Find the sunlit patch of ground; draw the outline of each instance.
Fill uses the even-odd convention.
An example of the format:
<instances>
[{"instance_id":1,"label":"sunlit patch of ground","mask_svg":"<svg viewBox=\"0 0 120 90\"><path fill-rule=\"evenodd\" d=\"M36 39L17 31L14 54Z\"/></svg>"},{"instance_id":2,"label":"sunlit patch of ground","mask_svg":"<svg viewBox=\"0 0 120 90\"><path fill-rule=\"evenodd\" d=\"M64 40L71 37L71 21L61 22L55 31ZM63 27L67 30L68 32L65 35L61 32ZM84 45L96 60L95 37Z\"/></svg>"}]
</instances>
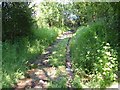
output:
<instances>
[{"instance_id":1,"label":"sunlit patch of ground","mask_svg":"<svg viewBox=\"0 0 120 90\"><path fill-rule=\"evenodd\" d=\"M64 34L60 36L59 37L56 42L55 42L44 51L37 59L38 60L36 60L27 64L30 65L31 69L26 72L26 78L24 78L18 81L17 85L15 86L18 88L26 88L24 87L31 88L46 88L48 87L53 88L57 88L66 87L66 85L68 74L66 70L65 61L66 63L66 48L69 36L70 37L72 37L72 33L70 32L64 32L66 33L62 33Z\"/></svg>"}]
</instances>

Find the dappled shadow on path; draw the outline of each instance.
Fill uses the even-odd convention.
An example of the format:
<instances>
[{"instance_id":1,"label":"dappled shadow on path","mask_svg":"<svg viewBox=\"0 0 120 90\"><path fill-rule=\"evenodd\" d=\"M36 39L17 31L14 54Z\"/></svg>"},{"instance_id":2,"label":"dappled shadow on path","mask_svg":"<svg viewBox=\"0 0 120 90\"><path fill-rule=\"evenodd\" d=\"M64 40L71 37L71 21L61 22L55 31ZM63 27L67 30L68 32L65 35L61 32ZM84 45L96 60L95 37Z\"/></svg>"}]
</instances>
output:
<instances>
[{"instance_id":1,"label":"dappled shadow on path","mask_svg":"<svg viewBox=\"0 0 120 90\"><path fill-rule=\"evenodd\" d=\"M72 37L73 33L74 32L68 31L66 32L65 32L61 35L58 37L57 36L57 40L44 51L46 52L43 52L39 57L38 55L37 60L28 62L28 64L31 69L26 72L25 76L26 77L22 79L18 81L18 82L15 87L15 90L19 90L19 88L40 88L44 89L49 87L49 82L55 82L57 83L60 79L58 78L65 77L69 77L68 73L69 74L70 74L71 77L71 74L69 72L71 67L70 66L70 61L68 59L69 55L68 57L69 53L68 55L69 51L68 53L69 50L65 52L67 52L66 56L67 55L64 59L67 58L67 59L61 62L65 63L64 66L55 67L54 64L53 66L51 62L50 64L50 56L55 53L53 53L54 50L53 49L57 47L55 46L59 44L58 43L67 38L68 38ZM68 48L68 44L70 44L66 42L65 46L62 47L66 47L67 50ZM68 41L70 40L69 38Z\"/></svg>"}]
</instances>

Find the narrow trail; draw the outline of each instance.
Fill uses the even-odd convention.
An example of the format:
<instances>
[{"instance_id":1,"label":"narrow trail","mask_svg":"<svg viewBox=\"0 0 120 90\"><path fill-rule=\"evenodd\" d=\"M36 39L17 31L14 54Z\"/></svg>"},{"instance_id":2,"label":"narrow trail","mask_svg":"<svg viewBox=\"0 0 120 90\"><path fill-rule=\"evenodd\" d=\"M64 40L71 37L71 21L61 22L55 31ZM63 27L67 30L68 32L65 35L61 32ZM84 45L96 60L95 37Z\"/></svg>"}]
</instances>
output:
<instances>
[{"instance_id":1,"label":"narrow trail","mask_svg":"<svg viewBox=\"0 0 120 90\"><path fill-rule=\"evenodd\" d=\"M73 73L71 60L70 49L70 43L69 45L71 38L72 37L69 37L66 47L66 70L68 73L67 87L71 89L72 89L72 84L71 83L73 79Z\"/></svg>"},{"instance_id":2,"label":"narrow trail","mask_svg":"<svg viewBox=\"0 0 120 90\"><path fill-rule=\"evenodd\" d=\"M70 49L69 44L71 39L74 32L69 30L70 31L65 32L58 37L57 36L57 40L44 51L46 52L44 52L39 56L38 56L37 60L29 62L28 64L31 69L26 72L25 74L25 78L19 80L16 84L14 88L16 89L14 90L20 90L34 88L42 88L42 90L46 90L48 88L49 84L47 83L52 82L58 83L57 82L61 77L65 77L65 76L67 77L66 88L70 88L71 90L72 86L71 82L73 79L73 75L74 77L73 73L70 54ZM65 50L65 54L66 52L64 60L62 61L64 64L64 66L60 67L53 66L51 62L50 64L50 57L54 54L54 50L52 49L56 48L57 45L65 39L67 39L67 41L63 47L67 48ZM59 72L60 74L57 73Z\"/></svg>"}]
</instances>

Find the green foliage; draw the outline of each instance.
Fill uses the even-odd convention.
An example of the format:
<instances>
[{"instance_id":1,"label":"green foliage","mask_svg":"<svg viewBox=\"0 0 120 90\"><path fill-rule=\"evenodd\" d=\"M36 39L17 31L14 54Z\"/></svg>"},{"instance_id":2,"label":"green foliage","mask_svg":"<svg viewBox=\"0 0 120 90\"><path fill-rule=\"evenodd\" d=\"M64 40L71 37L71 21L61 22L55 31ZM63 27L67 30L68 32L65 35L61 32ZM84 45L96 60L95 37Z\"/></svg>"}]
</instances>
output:
<instances>
[{"instance_id":1,"label":"green foliage","mask_svg":"<svg viewBox=\"0 0 120 90\"><path fill-rule=\"evenodd\" d=\"M76 88L77 87L78 88L82 88L81 83L80 77L77 75L75 75L74 80L72 82L73 87Z\"/></svg>"},{"instance_id":2,"label":"green foliage","mask_svg":"<svg viewBox=\"0 0 120 90\"><path fill-rule=\"evenodd\" d=\"M33 9L29 8L29 3L25 2L27 3L23 2L3 2L2 5L2 30L3 28L2 33L3 41L8 40L14 41L14 39L18 38L16 37L29 36L27 35L31 34L31 28L33 24L32 14L32 10Z\"/></svg>"},{"instance_id":3,"label":"green foliage","mask_svg":"<svg viewBox=\"0 0 120 90\"><path fill-rule=\"evenodd\" d=\"M107 34L106 30L107 30L105 27L105 23L101 21L102 22L97 22L89 25L86 27L80 27L78 30L71 43L71 49L72 59L74 64L78 69L78 67L83 69L82 70L86 72L86 74L91 75L91 74L95 75L93 77L95 80L96 78L94 78L96 76L97 78L97 80L101 82L100 84L99 82L100 87L105 87L107 83L108 84L109 84L115 80L115 73L118 69L117 70L118 60L117 62L118 58L117 59L118 52L112 47L111 47L110 43L106 42L108 41L108 37L106 37L110 34ZM115 36L113 39L116 38Z\"/></svg>"},{"instance_id":4,"label":"green foliage","mask_svg":"<svg viewBox=\"0 0 120 90\"><path fill-rule=\"evenodd\" d=\"M57 33L56 29L51 29L43 28L39 28L36 30L31 31L33 32L33 34L32 38L38 38L38 39L40 42L48 44L53 43L53 42L56 38L57 37Z\"/></svg>"},{"instance_id":5,"label":"green foliage","mask_svg":"<svg viewBox=\"0 0 120 90\"><path fill-rule=\"evenodd\" d=\"M63 25L62 21L63 17L62 12L62 5L60 3L56 2L43 2L39 4L35 9L35 10L39 10L40 14L39 12L36 17L39 21L38 20L38 25L42 26L46 26L51 27L52 26L59 27L63 26L62 23Z\"/></svg>"},{"instance_id":6,"label":"green foliage","mask_svg":"<svg viewBox=\"0 0 120 90\"><path fill-rule=\"evenodd\" d=\"M63 77L59 77L59 80L55 81L57 82L52 82L49 84L49 88L62 88L64 90L64 89L67 90L65 89L66 87L66 83L67 79Z\"/></svg>"},{"instance_id":7,"label":"green foliage","mask_svg":"<svg viewBox=\"0 0 120 90\"><path fill-rule=\"evenodd\" d=\"M76 3L74 4L78 9L78 7L82 9L83 10L80 10L79 14L82 15L83 25L85 25L84 22L87 23L86 26L87 27L80 27L76 33L76 34L72 40L71 45L71 53L74 66L75 69L78 68L78 72L77 70L76 73L81 79L87 77L83 77L77 73L83 71L87 74L88 74L91 79L85 83L87 86L92 87L106 87L106 85L110 85L112 82L116 81L116 74L115 74L118 70L119 51L119 44L118 40L119 34L119 24L118 26L119 21L118 17L119 17L118 3ZM85 82L81 80L81 84ZM93 21L94 21L94 23L90 23ZM101 8L105 7L104 8L104 9ZM116 10L115 8L116 6ZM94 15L94 19L93 17Z\"/></svg>"},{"instance_id":8,"label":"green foliage","mask_svg":"<svg viewBox=\"0 0 120 90\"><path fill-rule=\"evenodd\" d=\"M14 44L11 44L11 42L7 41L3 43L2 53L3 55L2 59L3 61L2 65L3 71L3 79L2 83L4 88L8 87L8 88L16 82L21 78L24 77L24 72L28 69L30 68L26 65L28 61L33 60L35 59L37 55L41 54L44 50L49 45L54 41L57 35L57 32L53 31L55 30L44 29L40 28L42 29L34 30L34 37L29 38L25 37L20 39L16 39L18 40L14 41Z\"/></svg>"},{"instance_id":9,"label":"green foliage","mask_svg":"<svg viewBox=\"0 0 120 90\"><path fill-rule=\"evenodd\" d=\"M65 46L67 43L68 39L67 38L61 41L59 41L59 42L55 47L53 50L53 54L51 55L49 59L50 59L50 62L52 65L57 67L65 64L65 60L64 62L66 53L66 47ZM64 47L63 48L63 46L64 46Z\"/></svg>"},{"instance_id":10,"label":"green foliage","mask_svg":"<svg viewBox=\"0 0 120 90\"><path fill-rule=\"evenodd\" d=\"M29 55L27 53L26 49L22 46L18 45L20 44L15 44L13 45L7 42L5 43L3 43L3 47L2 51L3 53L2 57L3 56L2 60L3 64L2 62L3 74L3 80L2 85L3 83L3 88L9 88L12 84L18 80L19 77L23 75L23 71L27 70L26 69L26 67L24 63L28 60L26 60ZM18 48L20 52L17 51Z\"/></svg>"},{"instance_id":11,"label":"green foliage","mask_svg":"<svg viewBox=\"0 0 120 90\"><path fill-rule=\"evenodd\" d=\"M2 42L0 40L0 76L1 74L0 79L1 83L2 81L2 72L3 74L2 69ZM2 84L0 84L0 90L2 88Z\"/></svg>"},{"instance_id":12,"label":"green foliage","mask_svg":"<svg viewBox=\"0 0 120 90\"><path fill-rule=\"evenodd\" d=\"M29 67L25 65L29 61L36 58L37 55L42 53L50 44L54 42L57 36L68 29L69 29L70 25L75 29L81 24L82 25L77 31L71 42L71 53L73 64L75 71L75 77L72 83L74 87L78 87L80 88L84 87L84 84L90 87L105 87L112 82L116 80L116 75L115 73L118 69L119 51L120 51L118 39L119 35L119 16L120 14L119 3L110 3L106 2L106 3L78 2L72 2L68 4L63 4L56 2L43 2L36 7L29 8L29 3L17 2L11 3L13 2L3 2L2 5L2 11L3 33L2 31L3 37L3 52L2 50L3 57L3 61L2 65L3 69L3 82L2 80L3 87L10 87L14 83L18 81L18 79L24 77L24 73ZM65 60L65 46L68 40L67 38L62 41L54 48L53 53L49 59L52 65L58 67L65 64L63 60ZM67 79L68 78L64 77L54 83L53 81L49 84L50 88L65 88ZM71 22L67 19L70 14L78 15L76 16L80 17L75 21L71 21ZM37 11L34 15L33 13L33 9ZM33 17L37 20L37 23L34 22ZM63 14L68 12L68 14ZM14 42L15 43L11 43L11 41ZM1 69L0 72L1 74Z\"/></svg>"}]
</instances>

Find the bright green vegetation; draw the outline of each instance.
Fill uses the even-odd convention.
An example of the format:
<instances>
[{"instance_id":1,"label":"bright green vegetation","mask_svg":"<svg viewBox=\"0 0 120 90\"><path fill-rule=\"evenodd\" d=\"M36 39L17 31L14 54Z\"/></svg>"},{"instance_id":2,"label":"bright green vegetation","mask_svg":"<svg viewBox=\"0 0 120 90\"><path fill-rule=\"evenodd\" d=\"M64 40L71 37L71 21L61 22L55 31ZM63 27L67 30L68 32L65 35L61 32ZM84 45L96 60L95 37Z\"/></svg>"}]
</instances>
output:
<instances>
[{"instance_id":1,"label":"bright green vegetation","mask_svg":"<svg viewBox=\"0 0 120 90\"><path fill-rule=\"evenodd\" d=\"M97 9L103 5L101 3L96 10L97 11L95 12L100 13L95 16L98 16L97 19L96 18L94 22L90 22L89 20L91 19L88 19L88 22L85 26L82 26L78 28L76 33L72 39L71 44L71 53L73 65L75 72L75 77L73 81L73 85L76 87L87 88L85 87L100 88L105 88L105 87L110 85L114 82L117 82L119 78L116 78L119 76L117 75L119 68L118 70L119 61L118 63L119 57L119 49L120 51L118 40L119 35L118 31L119 25L118 27L116 23L117 21L117 16L113 13L115 9L110 7L109 4L103 3L106 4L105 9L109 7L109 10L111 11L104 12L104 15L101 14L99 9L98 11ZM94 9L96 7L95 5ZM89 10L88 8L87 10ZM88 14L90 14L89 12ZM77 82L76 80L77 78ZM89 5L88 6L89 8ZM112 18L109 18L110 17Z\"/></svg>"},{"instance_id":2,"label":"bright green vegetation","mask_svg":"<svg viewBox=\"0 0 120 90\"><path fill-rule=\"evenodd\" d=\"M2 42L0 40L0 76L1 74L0 78L1 83L2 81ZM0 84L0 90L2 88L2 84Z\"/></svg>"},{"instance_id":3,"label":"bright green vegetation","mask_svg":"<svg viewBox=\"0 0 120 90\"><path fill-rule=\"evenodd\" d=\"M62 88L64 90L66 87L67 78L65 77L60 77L56 82L52 82L50 83L49 88Z\"/></svg>"},{"instance_id":4,"label":"bright green vegetation","mask_svg":"<svg viewBox=\"0 0 120 90\"><path fill-rule=\"evenodd\" d=\"M85 86L92 87L105 87L105 86L110 84L115 81L116 81L115 77L116 77L115 71L116 73L118 70L118 53L116 49L110 45L111 44L106 41L108 41L104 31L105 30L104 23L95 23L89 26L85 27L84 26L79 28L75 36L74 36L71 44L72 60L74 64L73 63L75 71L76 79L78 75L82 84L83 83L87 85Z\"/></svg>"},{"instance_id":5,"label":"bright green vegetation","mask_svg":"<svg viewBox=\"0 0 120 90\"><path fill-rule=\"evenodd\" d=\"M30 6L33 4L26 2L3 2L2 5L2 51L0 48L0 54L2 58L2 71L0 67L0 74L3 73L3 81L2 79L3 88L7 88L12 87L12 85L18 81L18 79L23 78L26 71L30 69L26 64L30 61L36 60L36 58L44 52L46 48L54 42L57 38L57 36L63 32L71 29L76 31L70 42L71 58L74 71L74 78L72 82L73 87L86 88L86 87L103 88L108 86L112 83L117 81L117 76L120 66L118 66L120 58L120 43L118 42L120 34L120 19L119 21L120 15L120 3L116 3L106 2L102 3L98 2L97 3L87 2L73 2L66 4L55 2L43 2L34 6ZM66 45L69 38L66 38L61 40L57 43L53 49L53 53L49 56L50 64L57 68L65 66ZM54 88L64 88L67 80L67 76L60 77L59 81L53 82L51 80L49 87ZM58 71L58 75L63 73Z\"/></svg>"},{"instance_id":6,"label":"bright green vegetation","mask_svg":"<svg viewBox=\"0 0 120 90\"><path fill-rule=\"evenodd\" d=\"M65 47L68 41L67 37L66 39L64 39L58 42L58 44L54 47L52 55L48 58L50 58L50 62L53 66L57 67L61 65L65 65L65 59L66 55L65 57L66 53L66 47Z\"/></svg>"},{"instance_id":7,"label":"bright green vegetation","mask_svg":"<svg viewBox=\"0 0 120 90\"><path fill-rule=\"evenodd\" d=\"M54 30L44 29L39 29L34 32L34 36L36 37L29 38L25 38L18 40L16 40L14 44L12 44L9 42L7 42L7 41L3 43L3 50L2 52L4 57L1 59L4 61L2 66L3 70L3 87L9 87L10 85L11 84L15 83L18 79L23 77L24 75L23 71L24 72L29 69L28 68L26 65L26 63L32 59L35 59L37 55L40 55L44 50L49 45L54 41L57 35L57 34Z\"/></svg>"}]
</instances>

